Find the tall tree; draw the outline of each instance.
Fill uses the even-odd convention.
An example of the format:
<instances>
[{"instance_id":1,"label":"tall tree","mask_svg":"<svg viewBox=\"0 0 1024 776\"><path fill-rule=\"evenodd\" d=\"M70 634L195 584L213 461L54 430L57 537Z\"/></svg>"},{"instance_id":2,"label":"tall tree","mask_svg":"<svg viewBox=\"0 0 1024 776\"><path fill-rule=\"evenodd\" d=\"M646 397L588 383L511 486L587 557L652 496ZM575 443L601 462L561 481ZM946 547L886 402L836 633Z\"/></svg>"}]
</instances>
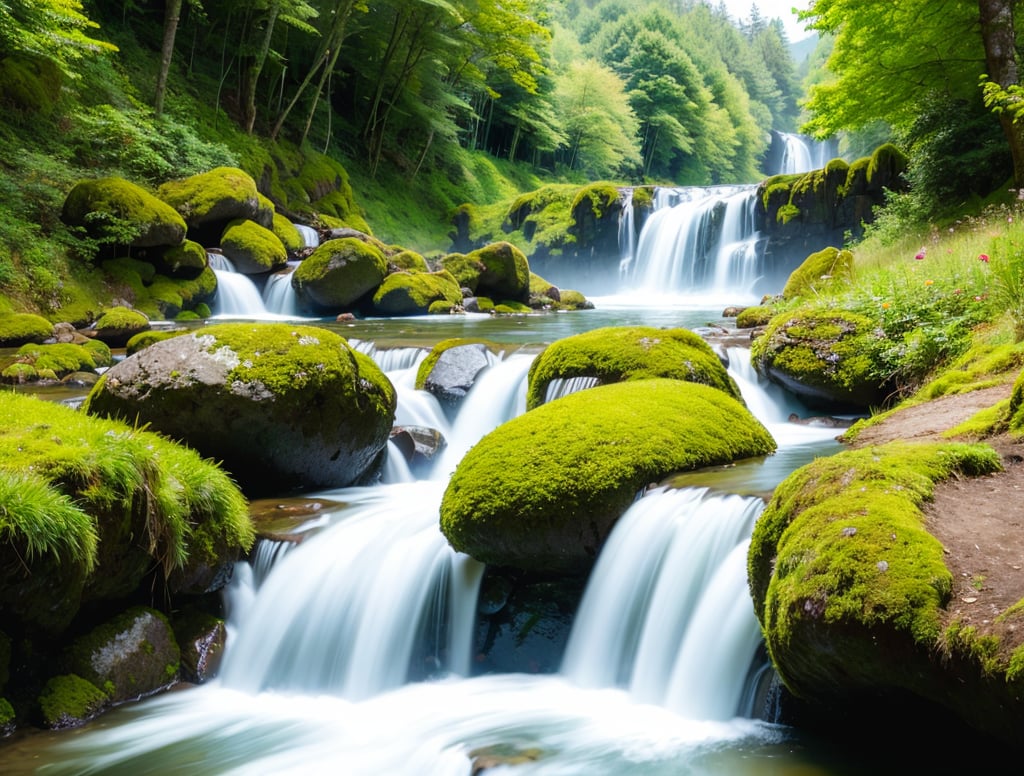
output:
<instances>
[{"instance_id":1,"label":"tall tree","mask_svg":"<svg viewBox=\"0 0 1024 776\"><path fill-rule=\"evenodd\" d=\"M157 116L162 115L167 79L173 57L174 45L181 14L182 0L166 0L160 61L160 65L158 70L154 98L154 111Z\"/></svg>"}]
</instances>

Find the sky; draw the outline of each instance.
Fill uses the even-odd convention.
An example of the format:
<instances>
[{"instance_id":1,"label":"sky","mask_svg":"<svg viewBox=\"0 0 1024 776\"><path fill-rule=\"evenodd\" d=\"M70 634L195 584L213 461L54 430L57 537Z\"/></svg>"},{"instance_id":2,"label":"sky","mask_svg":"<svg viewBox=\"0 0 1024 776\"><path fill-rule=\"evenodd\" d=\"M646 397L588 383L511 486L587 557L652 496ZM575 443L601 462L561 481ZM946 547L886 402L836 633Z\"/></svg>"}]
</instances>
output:
<instances>
[{"instance_id":1,"label":"sky","mask_svg":"<svg viewBox=\"0 0 1024 776\"><path fill-rule=\"evenodd\" d=\"M745 19L749 17L751 6L756 4L762 16L769 18L782 18L790 44L809 36L803 28L803 23L798 21L795 14L791 13L791 9L795 7L805 9L810 5L809 0L724 0L725 5L732 16L738 19ZM717 6L717 0L711 0L711 6Z\"/></svg>"}]
</instances>

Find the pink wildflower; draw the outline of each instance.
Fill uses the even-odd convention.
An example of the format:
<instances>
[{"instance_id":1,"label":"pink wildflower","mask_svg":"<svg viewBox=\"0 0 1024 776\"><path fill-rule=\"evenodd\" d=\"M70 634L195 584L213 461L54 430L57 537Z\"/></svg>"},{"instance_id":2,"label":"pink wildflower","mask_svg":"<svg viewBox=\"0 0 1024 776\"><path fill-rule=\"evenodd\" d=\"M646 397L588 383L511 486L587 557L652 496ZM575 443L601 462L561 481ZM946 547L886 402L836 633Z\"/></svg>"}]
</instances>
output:
<instances>
[{"instance_id":1,"label":"pink wildflower","mask_svg":"<svg viewBox=\"0 0 1024 776\"><path fill-rule=\"evenodd\" d=\"M915 260L923 260L926 255L926 248L922 247L918 253L914 256Z\"/></svg>"},{"instance_id":2,"label":"pink wildflower","mask_svg":"<svg viewBox=\"0 0 1024 776\"><path fill-rule=\"evenodd\" d=\"M978 259L983 262L988 263L989 261L989 257L986 253L983 253L979 254Z\"/></svg>"}]
</instances>

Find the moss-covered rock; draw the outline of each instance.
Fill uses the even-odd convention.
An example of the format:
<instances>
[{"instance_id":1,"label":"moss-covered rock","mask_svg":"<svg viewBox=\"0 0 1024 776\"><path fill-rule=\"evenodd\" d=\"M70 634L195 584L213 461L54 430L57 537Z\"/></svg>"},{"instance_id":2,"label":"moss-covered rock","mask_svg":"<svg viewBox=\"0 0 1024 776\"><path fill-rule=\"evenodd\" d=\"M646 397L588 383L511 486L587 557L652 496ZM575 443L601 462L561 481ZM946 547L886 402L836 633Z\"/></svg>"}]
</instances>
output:
<instances>
[{"instance_id":1,"label":"moss-covered rock","mask_svg":"<svg viewBox=\"0 0 1024 776\"><path fill-rule=\"evenodd\" d=\"M62 674L49 679L39 697L39 704L42 726L52 729L64 729L78 727L101 713L108 705L107 698L104 692L88 681L74 674Z\"/></svg>"},{"instance_id":2,"label":"moss-covered rock","mask_svg":"<svg viewBox=\"0 0 1024 776\"><path fill-rule=\"evenodd\" d=\"M199 276L208 265L208 255L206 249L196 241L186 240L179 245L169 247L160 254L157 270L173 278L180 278L193 279Z\"/></svg>"},{"instance_id":3,"label":"moss-covered rock","mask_svg":"<svg viewBox=\"0 0 1024 776\"><path fill-rule=\"evenodd\" d=\"M162 613L150 608L133 607L76 639L69 648L69 665L72 673L103 689L109 701L114 704L150 695L169 686L179 678L180 650L168 620Z\"/></svg>"},{"instance_id":4,"label":"moss-covered rock","mask_svg":"<svg viewBox=\"0 0 1024 776\"><path fill-rule=\"evenodd\" d=\"M387 259L389 268L393 267L395 271L426 272L430 271L429 265L424 257L420 254L412 250L406 249L399 249L389 255Z\"/></svg>"},{"instance_id":5,"label":"moss-covered rock","mask_svg":"<svg viewBox=\"0 0 1024 776\"><path fill-rule=\"evenodd\" d=\"M464 338L450 338L437 343L419 366L415 382L415 389L428 391L444 404L455 405L465 398L480 372L492 363L488 343Z\"/></svg>"},{"instance_id":6,"label":"moss-covered rock","mask_svg":"<svg viewBox=\"0 0 1024 776\"><path fill-rule=\"evenodd\" d=\"M834 411L839 408L849 408L859 412L882 404L886 394L885 388L874 374L871 353L877 336L873 322L865 316L836 309L805 307L798 310L779 314L772 319L763 335L754 340L751 347L751 359L757 371L798 396L809 406Z\"/></svg>"},{"instance_id":7,"label":"moss-covered rock","mask_svg":"<svg viewBox=\"0 0 1024 776\"><path fill-rule=\"evenodd\" d=\"M139 333L148 330L151 324L149 318L140 311L121 306L117 306L104 311L95 324L94 329L96 337L106 343L111 347L119 348L124 347L129 339Z\"/></svg>"},{"instance_id":8,"label":"moss-covered rock","mask_svg":"<svg viewBox=\"0 0 1024 776\"><path fill-rule=\"evenodd\" d=\"M289 255L293 254L301 250L305 246L303 238L299 231L289 219L281 214L275 213L273 217L272 226L272 230L274 234L280 241L285 248Z\"/></svg>"},{"instance_id":9,"label":"moss-covered rock","mask_svg":"<svg viewBox=\"0 0 1024 776\"><path fill-rule=\"evenodd\" d=\"M90 414L136 419L153 430L184 441L204 455L220 461L250 494L280 493L295 488L339 487L351 484L370 474L387 441L396 410L394 387L370 358L353 350L341 336L322 328L274 323L243 323L210 325L192 334L155 343L110 368L88 396L82 408Z\"/></svg>"},{"instance_id":10,"label":"moss-covered rock","mask_svg":"<svg viewBox=\"0 0 1024 776\"><path fill-rule=\"evenodd\" d=\"M431 306L436 302L443 302L449 309L462 303L462 293L454 277L446 269L435 273L422 273L398 272L388 275L373 296L373 308L378 315L389 316L419 315L431 312Z\"/></svg>"},{"instance_id":11,"label":"moss-covered rock","mask_svg":"<svg viewBox=\"0 0 1024 776\"><path fill-rule=\"evenodd\" d=\"M775 307L768 305L756 305L744 308L737 313L736 318L736 327L741 329L746 328L753 328L767 325L777 312Z\"/></svg>"},{"instance_id":12,"label":"moss-covered rock","mask_svg":"<svg viewBox=\"0 0 1024 776\"><path fill-rule=\"evenodd\" d=\"M6 110L16 112L27 116L46 117L51 113L60 96L64 78L59 65L44 52L34 55L26 51L14 51L0 59L0 103Z\"/></svg>"},{"instance_id":13,"label":"moss-covered rock","mask_svg":"<svg viewBox=\"0 0 1024 776\"><path fill-rule=\"evenodd\" d=\"M709 344L698 335L688 329L660 329L652 327L605 327L564 338L546 347L530 365L526 407L531 408L544 404L549 385L554 379L565 380L582 377L596 378L600 384L663 377L711 385L742 401L739 388Z\"/></svg>"},{"instance_id":14,"label":"moss-covered rock","mask_svg":"<svg viewBox=\"0 0 1024 776\"><path fill-rule=\"evenodd\" d=\"M72 188L64 201L61 218L69 226L82 228L91 237L99 242L136 247L167 246L178 245L185 239L186 225L182 216L167 204L137 185L121 178L109 177L81 181Z\"/></svg>"},{"instance_id":15,"label":"moss-covered rock","mask_svg":"<svg viewBox=\"0 0 1024 776\"><path fill-rule=\"evenodd\" d=\"M201 459L196 452L131 424L92 417L64 405L10 392L0 392L0 532L6 539L0 546L0 603L8 622L56 633L69 625L83 603L127 596L148 576L159 571L171 592L180 592L182 579L194 579L202 570L232 564L254 541L246 503L238 489L217 465Z\"/></svg>"},{"instance_id":16,"label":"moss-covered rock","mask_svg":"<svg viewBox=\"0 0 1024 776\"><path fill-rule=\"evenodd\" d=\"M468 262L481 264L483 268L480 273L475 287L470 286L474 292L498 299L525 303L529 301L530 281L530 272L528 260L523 252L509 242L502 241L494 243L472 252L467 257Z\"/></svg>"},{"instance_id":17,"label":"moss-covered rock","mask_svg":"<svg viewBox=\"0 0 1024 776\"><path fill-rule=\"evenodd\" d=\"M783 298L788 300L812 294L818 294L839 284L847 282L852 274L854 256L851 251L828 247L811 255L791 273L782 293Z\"/></svg>"},{"instance_id":18,"label":"moss-covered rock","mask_svg":"<svg viewBox=\"0 0 1024 776\"><path fill-rule=\"evenodd\" d=\"M0 315L0 348L17 347L30 343L41 343L54 335L54 325L43 317L29 313L6 313Z\"/></svg>"},{"instance_id":19,"label":"moss-covered rock","mask_svg":"<svg viewBox=\"0 0 1024 776\"><path fill-rule=\"evenodd\" d=\"M589 568L612 527L642 488L675 472L771 453L776 449L774 439L741 403L720 389L677 380L653 379L607 385L572 394L524 413L483 437L462 459L451 478L441 503L441 528L453 547L486 563L553 572L581 572Z\"/></svg>"},{"instance_id":20,"label":"moss-covered rock","mask_svg":"<svg viewBox=\"0 0 1024 776\"><path fill-rule=\"evenodd\" d=\"M480 276L484 269L483 263L476 257L460 253L452 253L442 257L439 262L440 266L451 273L456 279L461 288L468 288L472 293L476 294Z\"/></svg>"},{"instance_id":21,"label":"moss-covered rock","mask_svg":"<svg viewBox=\"0 0 1024 776\"><path fill-rule=\"evenodd\" d=\"M292 284L300 304L314 310L329 313L349 311L362 299L377 289L385 278L387 267L384 253L374 245L354 237L346 237L326 241L298 266L292 275Z\"/></svg>"},{"instance_id":22,"label":"moss-covered rock","mask_svg":"<svg viewBox=\"0 0 1024 776\"><path fill-rule=\"evenodd\" d=\"M181 336L190 332L186 329L164 329L154 330L150 329L139 333L131 337L127 342L125 346L126 355L131 355L157 342L177 336Z\"/></svg>"},{"instance_id":23,"label":"moss-covered rock","mask_svg":"<svg viewBox=\"0 0 1024 776\"><path fill-rule=\"evenodd\" d=\"M15 356L16 361L11 367L28 366L35 371L37 378L42 375L52 375L59 379L75 372L95 372L98 366L108 366L112 359L109 349L103 350L94 350L86 346L69 343L38 344L25 345L18 349ZM5 368L5 382L29 382L28 373L21 369L11 369L11 378L7 377L7 371Z\"/></svg>"},{"instance_id":24,"label":"moss-covered rock","mask_svg":"<svg viewBox=\"0 0 1024 776\"><path fill-rule=\"evenodd\" d=\"M261 206L256 184L252 177L241 169L230 167L219 167L207 172L162 184L157 191L158 197L168 204L184 218L189 230L189 237L203 244L212 244L211 237L218 238L227 224L236 219L256 220Z\"/></svg>"},{"instance_id":25,"label":"moss-covered rock","mask_svg":"<svg viewBox=\"0 0 1024 776\"><path fill-rule=\"evenodd\" d=\"M747 559L751 593L771 659L784 683L799 698L834 709L871 698L871 705L910 695L936 702L965 716L965 710L985 708L990 718L1020 707L1019 692L1004 680L982 681L983 666L970 668L949 659L949 650L944 647L943 614L954 586L941 544L927 530L923 506L931 497L936 483L952 477L982 475L1002 469L999 454L985 445L894 442L824 457L793 472L777 489L755 526Z\"/></svg>"},{"instance_id":26,"label":"moss-covered rock","mask_svg":"<svg viewBox=\"0 0 1024 776\"><path fill-rule=\"evenodd\" d=\"M237 271L243 274L256 274L265 273L283 267L287 261L287 251L279 238L270 230L251 220L239 219L230 222L222 234L219 245L224 254L232 263Z\"/></svg>"}]
</instances>

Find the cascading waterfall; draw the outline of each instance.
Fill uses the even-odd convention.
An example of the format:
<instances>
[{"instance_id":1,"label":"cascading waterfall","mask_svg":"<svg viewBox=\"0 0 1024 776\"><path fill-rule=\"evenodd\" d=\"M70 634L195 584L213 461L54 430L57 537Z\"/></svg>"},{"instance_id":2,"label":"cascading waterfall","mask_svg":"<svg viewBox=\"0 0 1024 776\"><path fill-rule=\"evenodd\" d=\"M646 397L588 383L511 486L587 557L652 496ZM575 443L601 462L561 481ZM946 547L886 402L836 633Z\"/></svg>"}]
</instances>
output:
<instances>
[{"instance_id":1,"label":"cascading waterfall","mask_svg":"<svg viewBox=\"0 0 1024 776\"><path fill-rule=\"evenodd\" d=\"M669 295L727 296L734 300L755 296L754 286L763 273L763 255L758 234L754 228L755 185L726 187L659 189L654 199L654 211L645 223L637 242L636 254L628 280L632 291L655 297Z\"/></svg>"},{"instance_id":2,"label":"cascading waterfall","mask_svg":"<svg viewBox=\"0 0 1024 776\"><path fill-rule=\"evenodd\" d=\"M619 274L622 278L628 277L636 252L636 244L637 238L635 222L635 213L633 205L633 191L630 187L623 190L622 198L623 198L618 227L618 241L620 257Z\"/></svg>"},{"instance_id":3,"label":"cascading waterfall","mask_svg":"<svg viewBox=\"0 0 1024 776\"><path fill-rule=\"evenodd\" d=\"M777 133L783 144L783 149L779 171L775 174L792 174L803 173L823 168L832 157L833 145L829 143L818 141L803 135L792 133Z\"/></svg>"},{"instance_id":4,"label":"cascading waterfall","mask_svg":"<svg viewBox=\"0 0 1024 776\"><path fill-rule=\"evenodd\" d=\"M62 757L39 772L125 774L183 767L196 774L433 774L466 776L473 749L501 744L513 752L538 746L544 756L516 766L516 773L607 774L690 771L695 758L706 765L724 756L719 773L737 772L724 744L745 741L764 747L781 739L780 729L737 716L760 635L746 588L745 557L750 529L764 502L757 498L709 493L708 488L653 489L636 501L616 525L592 572L558 676L470 675L476 592L484 566L451 550L438 529L438 507L450 469L477 439L523 410L530 355L516 354L494 360L477 379L447 429L457 456L434 468L430 479L326 492L325 498L344 505L317 516L315 529L287 550L268 545L259 576L241 563L228 591L229 644L218 679L186 693L170 693L124 710L119 724L71 739L61 747ZM424 350L377 351L371 344L353 342L363 352L396 368L386 370L398 389L399 414L444 423L444 414L430 395L410 385ZM742 387L756 393L758 384L753 376ZM427 397L415 411L402 406ZM745 363L740 352L729 353L737 365Z\"/></svg>"},{"instance_id":5,"label":"cascading waterfall","mask_svg":"<svg viewBox=\"0 0 1024 776\"><path fill-rule=\"evenodd\" d=\"M222 254L214 252L208 252L209 265L214 272L217 280L217 289L212 308L215 317L246 316L265 316L267 311L260 292L248 276L237 272L232 262Z\"/></svg>"},{"instance_id":6,"label":"cascading waterfall","mask_svg":"<svg viewBox=\"0 0 1024 776\"><path fill-rule=\"evenodd\" d=\"M298 262L289 262L289 268L271 274L267 278L262 297L264 307L268 313L283 317L297 318L302 316L294 289L292 285L292 275Z\"/></svg>"}]
</instances>

